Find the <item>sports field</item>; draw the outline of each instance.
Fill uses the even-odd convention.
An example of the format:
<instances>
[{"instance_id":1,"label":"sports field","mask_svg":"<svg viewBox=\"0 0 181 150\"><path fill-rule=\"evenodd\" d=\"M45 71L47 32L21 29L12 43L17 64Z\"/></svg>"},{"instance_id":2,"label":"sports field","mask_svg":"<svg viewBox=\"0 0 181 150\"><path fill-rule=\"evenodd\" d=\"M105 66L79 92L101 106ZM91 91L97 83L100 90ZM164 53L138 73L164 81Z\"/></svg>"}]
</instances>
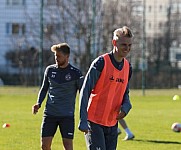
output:
<instances>
[{"instance_id":1,"label":"sports field","mask_svg":"<svg viewBox=\"0 0 181 150\"><path fill-rule=\"evenodd\" d=\"M173 122L181 122L181 99L173 102L172 97L176 94L181 95L181 90L176 89L174 90L158 90L145 90L145 96L142 96L142 90L131 90L130 95L133 107L133 108L129 114L126 118L128 125L135 135L135 139L131 141L122 141L125 135L125 134L122 128L122 133L119 137L118 143L117 150L169 150L167 149L176 150L181 150L181 133L177 133L173 132L170 128ZM43 106L40 111L37 115L31 115L31 107L36 101L37 94L38 92L38 88L14 87L0 87L0 150L40 150L40 132L40 127L42 118ZM78 100L77 98L76 109L76 122L74 146L74 150L86 150L86 148L83 133L77 130L78 118ZM53 141L52 150L62 150L61 137L58 131ZM2 128L3 123L9 123L11 126L8 128Z\"/></svg>"}]
</instances>

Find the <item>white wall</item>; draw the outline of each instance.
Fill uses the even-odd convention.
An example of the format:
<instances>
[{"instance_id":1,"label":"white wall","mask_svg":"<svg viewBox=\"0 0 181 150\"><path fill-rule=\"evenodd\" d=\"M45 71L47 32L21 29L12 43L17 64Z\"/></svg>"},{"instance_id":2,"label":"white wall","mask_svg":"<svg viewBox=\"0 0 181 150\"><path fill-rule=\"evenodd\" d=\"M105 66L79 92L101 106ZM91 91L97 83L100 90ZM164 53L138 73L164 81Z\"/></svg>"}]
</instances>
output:
<instances>
[{"instance_id":1,"label":"white wall","mask_svg":"<svg viewBox=\"0 0 181 150\"><path fill-rule=\"evenodd\" d=\"M4 57L6 52L9 50L13 49L15 47L26 45L25 40L26 39L25 36L29 37L28 38L28 41L31 41L33 34L31 34L31 27L30 22L27 22L28 19L31 20L30 18L34 18L34 16L36 16L35 20L34 20L38 26L35 28L39 28L40 5L36 0L25 0L25 5L16 5L18 6L8 5L6 4L6 0L1 0L0 3L0 49L1 47L0 54L0 65L5 65L6 63L6 61ZM7 23L24 23L26 27L26 34L24 35L15 35L7 34ZM18 41L18 43L14 42L17 41ZM39 29L37 30L40 31Z\"/></svg>"}]
</instances>

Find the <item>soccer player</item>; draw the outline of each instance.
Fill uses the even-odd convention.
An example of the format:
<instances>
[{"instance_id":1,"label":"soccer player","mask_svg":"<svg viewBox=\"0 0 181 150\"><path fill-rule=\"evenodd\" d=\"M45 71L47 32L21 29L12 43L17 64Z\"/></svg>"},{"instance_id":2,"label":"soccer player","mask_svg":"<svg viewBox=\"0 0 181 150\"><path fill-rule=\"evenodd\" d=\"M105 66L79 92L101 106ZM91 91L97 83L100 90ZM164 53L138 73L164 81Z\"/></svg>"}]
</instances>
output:
<instances>
[{"instance_id":1,"label":"soccer player","mask_svg":"<svg viewBox=\"0 0 181 150\"><path fill-rule=\"evenodd\" d=\"M92 63L86 75L80 94L80 117L79 130L85 133L86 145L87 143L87 149L92 150L100 149L101 150L116 150L118 133L117 132L118 125L118 121L126 116L132 107L129 98L129 80L131 77L132 72L132 68L126 57L130 51L132 43L133 37L132 31L128 27L124 26L124 27L116 29L113 34L113 38L112 42L113 46L113 50L110 52L102 55L95 59Z\"/></svg>"},{"instance_id":2,"label":"soccer player","mask_svg":"<svg viewBox=\"0 0 181 150\"><path fill-rule=\"evenodd\" d=\"M36 104L32 106L32 110L33 114L36 114L41 106L44 99L48 91L48 96L45 107L41 130L41 146L42 150L50 150L53 138L56 132L58 125L59 127L62 138L63 144L65 150L73 150L74 125L74 114L76 94L81 87L83 82L83 77L81 71L73 66L69 62L70 48L67 43L59 43L61 44L51 46L51 51L54 52L55 60L56 64L51 65L47 67L44 73L44 78L43 83L39 92L37 102Z\"/></svg>"},{"instance_id":3,"label":"soccer player","mask_svg":"<svg viewBox=\"0 0 181 150\"><path fill-rule=\"evenodd\" d=\"M136 137L134 135L128 127L126 121L124 119L120 119L119 122L120 124L124 130L126 134L125 138L123 140L125 141L134 139ZM118 134L121 134L121 131L118 127Z\"/></svg>"}]
</instances>

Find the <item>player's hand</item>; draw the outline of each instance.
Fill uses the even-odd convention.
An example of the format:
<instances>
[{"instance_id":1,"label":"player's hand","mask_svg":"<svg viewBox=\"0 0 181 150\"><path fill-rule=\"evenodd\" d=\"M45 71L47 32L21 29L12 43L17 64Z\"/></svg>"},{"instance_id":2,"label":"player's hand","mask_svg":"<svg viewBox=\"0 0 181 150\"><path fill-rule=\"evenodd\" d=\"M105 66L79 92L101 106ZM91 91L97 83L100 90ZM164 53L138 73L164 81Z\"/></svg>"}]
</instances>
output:
<instances>
[{"instance_id":1,"label":"player's hand","mask_svg":"<svg viewBox=\"0 0 181 150\"><path fill-rule=\"evenodd\" d=\"M88 132L88 130L80 130L80 131L85 133L83 134L87 134Z\"/></svg>"},{"instance_id":2,"label":"player's hand","mask_svg":"<svg viewBox=\"0 0 181 150\"><path fill-rule=\"evenodd\" d=\"M32 106L32 113L35 114L38 112L39 106L40 105L36 104Z\"/></svg>"},{"instance_id":3,"label":"player's hand","mask_svg":"<svg viewBox=\"0 0 181 150\"><path fill-rule=\"evenodd\" d=\"M121 112L120 112L116 118L118 120L123 119L126 115L127 114L123 111Z\"/></svg>"},{"instance_id":4,"label":"player's hand","mask_svg":"<svg viewBox=\"0 0 181 150\"><path fill-rule=\"evenodd\" d=\"M87 120L84 121L82 120L79 122L78 129L85 134L87 134L90 130L89 129Z\"/></svg>"}]
</instances>

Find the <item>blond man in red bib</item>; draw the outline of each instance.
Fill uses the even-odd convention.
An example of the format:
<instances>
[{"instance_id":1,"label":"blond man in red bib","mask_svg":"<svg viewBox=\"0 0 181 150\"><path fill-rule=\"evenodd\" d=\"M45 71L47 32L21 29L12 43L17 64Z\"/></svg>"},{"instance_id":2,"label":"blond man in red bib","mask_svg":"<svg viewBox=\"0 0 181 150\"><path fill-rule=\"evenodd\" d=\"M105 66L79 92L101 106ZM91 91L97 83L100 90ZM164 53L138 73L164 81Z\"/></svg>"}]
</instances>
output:
<instances>
[{"instance_id":1,"label":"blond man in red bib","mask_svg":"<svg viewBox=\"0 0 181 150\"><path fill-rule=\"evenodd\" d=\"M117 134L118 121L126 116L132 107L130 102L129 95L129 81L131 77L132 73L132 68L126 57L130 51L132 43L133 37L132 31L128 27L124 26L124 27L116 29L113 34L113 38L112 42L113 46L113 50L109 53L104 54L95 59L92 63L86 75L80 94L80 119L79 130L85 133L85 137L88 150L116 150L118 133Z\"/></svg>"}]
</instances>

